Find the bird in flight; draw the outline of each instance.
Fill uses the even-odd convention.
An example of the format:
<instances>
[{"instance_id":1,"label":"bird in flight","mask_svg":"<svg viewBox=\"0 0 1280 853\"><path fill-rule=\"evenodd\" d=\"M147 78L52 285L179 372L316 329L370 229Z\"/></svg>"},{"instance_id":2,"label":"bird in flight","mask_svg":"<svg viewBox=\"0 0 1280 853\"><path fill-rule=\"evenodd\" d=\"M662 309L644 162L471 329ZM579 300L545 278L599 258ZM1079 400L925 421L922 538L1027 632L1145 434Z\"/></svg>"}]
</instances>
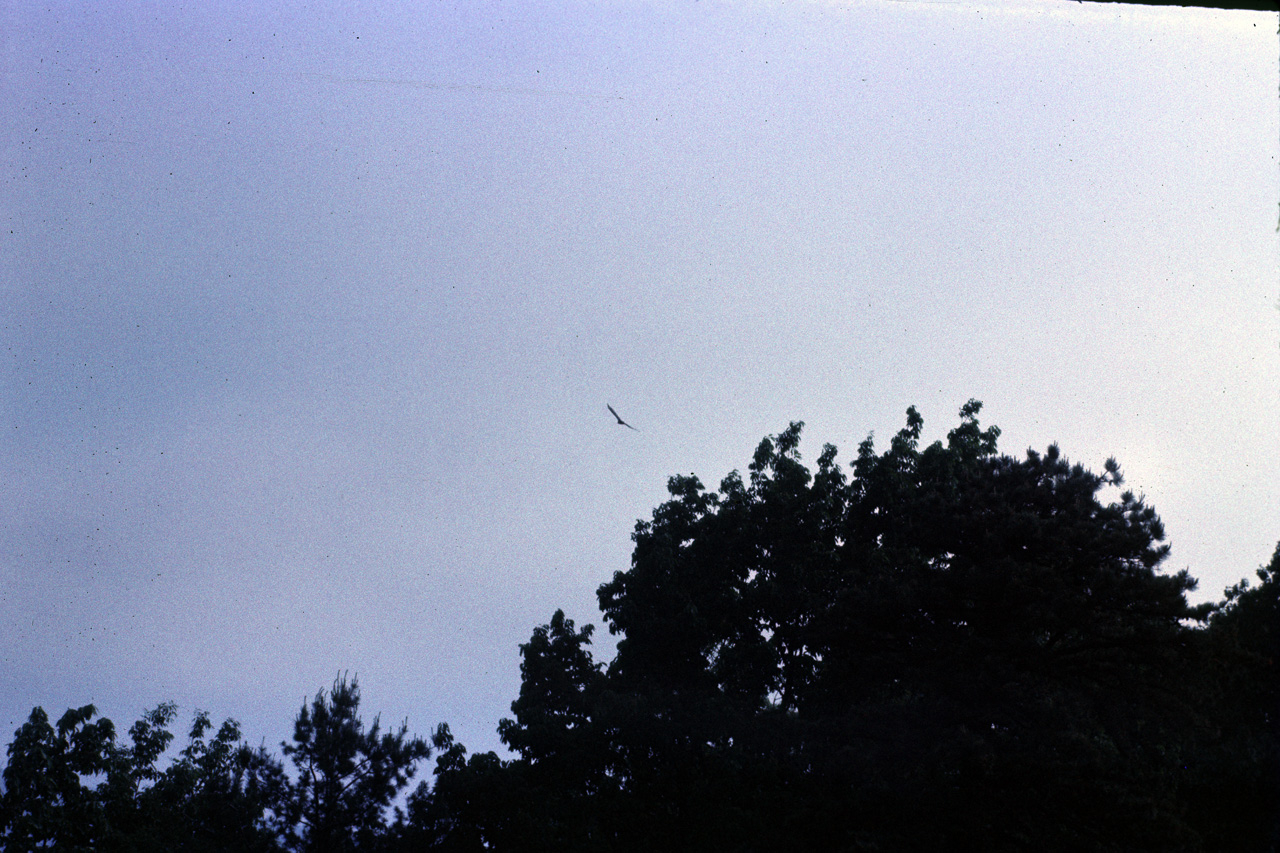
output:
<instances>
[{"instance_id":1,"label":"bird in flight","mask_svg":"<svg viewBox=\"0 0 1280 853\"><path fill-rule=\"evenodd\" d=\"M639 432L638 429L625 422L616 412L610 404L606 404L609 411L616 419L618 424Z\"/></svg>"}]
</instances>

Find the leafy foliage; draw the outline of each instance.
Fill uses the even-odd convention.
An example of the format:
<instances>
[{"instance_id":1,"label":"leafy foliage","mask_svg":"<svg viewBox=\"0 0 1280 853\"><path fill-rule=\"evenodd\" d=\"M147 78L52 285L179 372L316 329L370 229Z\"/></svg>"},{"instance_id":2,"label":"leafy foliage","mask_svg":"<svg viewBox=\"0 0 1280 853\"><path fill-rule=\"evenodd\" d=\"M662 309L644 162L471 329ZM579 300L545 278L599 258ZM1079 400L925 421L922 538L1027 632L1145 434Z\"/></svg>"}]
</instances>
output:
<instances>
[{"instance_id":1,"label":"leafy foliage","mask_svg":"<svg viewBox=\"0 0 1280 853\"><path fill-rule=\"evenodd\" d=\"M377 719L366 732L358 716L358 683L339 679L327 696L323 690L296 718L294 743L283 747L295 766L295 779L263 748L254 749L242 742L239 724L229 719L209 738L213 725L207 713L197 711L187 744L163 771L157 765L174 737L169 730L177 708L168 702L145 714L130 728L128 744L117 743L111 720L94 720L93 706L71 710L52 728L43 709L36 708L10 745L0 809L0 838L6 851L54 849L72 851L304 851L372 850L387 846L392 829L390 805L412 778L417 762L429 756L428 744L408 735L405 727L383 734Z\"/></svg>"},{"instance_id":2,"label":"leafy foliage","mask_svg":"<svg viewBox=\"0 0 1280 853\"><path fill-rule=\"evenodd\" d=\"M1206 839L1207 849L1234 850L1280 850L1280 673L1276 673L1280 655L1280 543L1268 565L1258 568L1256 586L1244 581L1226 590L1226 600L1213 616L1206 638L1206 666L1197 686L1205 698L1206 712L1198 751L1190 768L1192 772L1187 799L1189 815Z\"/></svg>"},{"instance_id":3,"label":"leafy foliage","mask_svg":"<svg viewBox=\"0 0 1280 853\"><path fill-rule=\"evenodd\" d=\"M358 715L360 696L357 681L338 678L327 695L321 690L309 706L303 705L296 720L293 743L282 746L298 772L287 811L292 826L287 836L295 848L308 851L343 851L374 848L386 834L386 813L392 802L414 776L417 762L430 756L430 748L425 741L408 735L407 722L394 732L382 732L378 718L366 732Z\"/></svg>"},{"instance_id":4,"label":"leafy foliage","mask_svg":"<svg viewBox=\"0 0 1280 853\"><path fill-rule=\"evenodd\" d=\"M273 818L286 798L286 781L281 764L261 747L254 749L242 742L239 725L233 720L225 721L210 740L207 736L213 725L207 713L197 712L189 733L188 743L162 775L150 769L146 776L155 779L155 784L135 797L136 809L128 844L121 845L123 849L211 851L233 848L246 851L276 850L280 831ZM168 711L167 725L176 709L172 705L160 706ZM152 768L160 752L149 757Z\"/></svg>"},{"instance_id":5,"label":"leafy foliage","mask_svg":"<svg viewBox=\"0 0 1280 853\"><path fill-rule=\"evenodd\" d=\"M177 711L169 702L148 712L130 728L128 745L117 743L111 720L97 719L93 705L67 711L54 730L42 708L36 708L10 744L4 796L0 803L0 836L6 850L21 851L42 849L112 851L210 851L227 849L228 844L245 851L276 849L267 811L277 802L283 781L277 761L239 742L239 728L228 720L211 743L203 738L211 724L206 714L197 714L189 743L177 760L162 772L156 765L173 738L168 728Z\"/></svg>"},{"instance_id":6,"label":"leafy foliage","mask_svg":"<svg viewBox=\"0 0 1280 853\"><path fill-rule=\"evenodd\" d=\"M801 423L761 442L745 477L731 472L712 493L693 475L670 479L670 498L635 528L632 564L598 589L609 631L619 636L616 656L606 669L591 662L588 637L558 612L522 649L522 693L499 731L518 756L507 762L456 761L437 767L436 808L443 808L450 793L503 779L511 795L469 821L477 842L499 845L502 828L542 807L543 825L525 837L556 838L556 848L796 849L949 849L982 839L985 849L1195 849L1200 836L1184 817L1184 763L1200 747L1192 735L1205 710L1185 688L1189 672L1202 672L1197 629L1212 608L1188 606L1191 576L1157 571L1169 551L1158 515L1130 491L1105 504L1099 495L1123 482L1114 459L1100 476L1066 460L1056 446L1017 459L997 453L998 429L979 425L977 401L967 404L946 441L920 448L923 421L913 408L883 454L864 440L847 475L827 444L811 473L800 459Z\"/></svg>"},{"instance_id":7,"label":"leafy foliage","mask_svg":"<svg viewBox=\"0 0 1280 853\"><path fill-rule=\"evenodd\" d=\"M43 708L35 708L26 723L17 731L8 751L8 762L4 771L3 828L4 848L9 851L29 851L51 846L66 851L92 851L101 838L104 821L102 801L97 792L82 785L81 776L93 776L106 772L114 737L114 728L110 720L91 721L97 711L91 704L78 709L69 709L59 720L55 730Z\"/></svg>"},{"instance_id":8,"label":"leafy foliage","mask_svg":"<svg viewBox=\"0 0 1280 853\"><path fill-rule=\"evenodd\" d=\"M427 743L359 720L359 685L342 677L300 709L283 762L240 741L239 726L197 713L186 747L161 771L176 708L162 704L131 726L127 745L91 706L68 711L54 728L38 707L10 745L0 809L0 838L6 850L556 850L1026 850L1274 851L1280 848L1280 755L1276 661L1280 656L1280 547L1255 584L1238 583L1217 607L1188 605L1193 577L1159 569L1170 551L1157 513L1129 490L1114 459L1098 475L1066 459L1056 445L1015 458L998 452L999 430L979 424L980 403L970 401L945 439L921 448L922 419L914 409L882 453L868 436L846 469L826 444L812 472L801 462L801 423L761 441L744 476L732 471L712 492L695 475L670 478L668 499L634 529L632 562L597 589L600 607L618 650L607 666L592 657L593 625L578 627L559 610L520 647L522 686L498 732L511 755L469 754L443 723ZM398 800L434 746L434 781Z\"/></svg>"}]
</instances>

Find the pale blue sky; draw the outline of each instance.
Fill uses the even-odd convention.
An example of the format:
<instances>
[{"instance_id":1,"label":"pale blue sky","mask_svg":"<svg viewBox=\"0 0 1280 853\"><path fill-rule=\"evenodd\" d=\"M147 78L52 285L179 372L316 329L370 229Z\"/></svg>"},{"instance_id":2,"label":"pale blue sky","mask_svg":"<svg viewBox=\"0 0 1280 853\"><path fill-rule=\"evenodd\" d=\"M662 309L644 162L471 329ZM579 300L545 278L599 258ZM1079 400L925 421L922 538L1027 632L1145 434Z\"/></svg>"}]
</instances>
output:
<instances>
[{"instance_id":1,"label":"pale blue sky","mask_svg":"<svg viewBox=\"0 0 1280 853\"><path fill-rule=\"evenodd\" d=\"M918 405L929 441L946 434L965 399L980 398L1010 454L1058 441L1068 456L1098 470L1111 454L1162 515L1174 548L1168 569L1191 568L1208 600L1266 560L1280 537L1280 237L1280 142L1275 15L1066 2L644 3L282 4L272 13L231 5L17 3L0 11L0 327L6 363L0 377L0 724L6 741L36 703L53 712L92 701L122 726L162 700L241 719L250 740L285 738L299 705L342 670L360 675L368 710L426 733L443 720L473 749L497 746L494 728L518 690L518 645L559 606L578 622L597 622L594 588L629 563L631 527L663 499L669 474L696 472L708 485L747 463L759 438L804 419L807 458L832 441L847 461L871 429L883 443ZM606 402L641 431L616 427Z\"/></svg>"}]
</instances>

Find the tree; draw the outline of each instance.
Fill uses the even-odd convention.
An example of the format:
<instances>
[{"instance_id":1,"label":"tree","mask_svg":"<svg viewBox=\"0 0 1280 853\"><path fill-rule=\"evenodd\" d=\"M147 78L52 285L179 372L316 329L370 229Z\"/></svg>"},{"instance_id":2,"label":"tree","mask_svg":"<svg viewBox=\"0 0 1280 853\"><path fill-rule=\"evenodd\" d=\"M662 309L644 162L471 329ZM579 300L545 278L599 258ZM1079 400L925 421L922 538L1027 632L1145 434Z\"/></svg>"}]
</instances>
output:
<instances>
[{"instance_id":1,"label":"tree","mask_svg":"<svg viewBox=\"0 0 1280 853\"><path fill-rule=\"evenodd\" d=\"M1198 686L1205 699L1205 724L1201 731L1199 749L1188 766L1191 773L1188 798L1190 818L1212 850L1280 850L1280 674L1276 673L1280 655L1280 543L1268 565L1258 568L1256 586L1245 580L1226 590L1225 600L1212 617L1203 641L1204 655Z\"/></svg>"},{"instance_id":2,"label":"tree","mask_svg":"<svg viewBox=\"0 0 1280 853\"><path fill-rule=\"evenodd\" d=\"M169 839L158 838L154 822L162 816L142 804L143 794L149 792L162 775L156 764L167 748L173 737L168 727L176 715L176 704L163 703L142 715L129 729L130 744L104 744L104 763L105 779L97 788L97 795L102 800L106 821L96 849L119 850L147 849Z\"/></svg>"},{"instance_id":3,"label":"tree","mask_svg":"<svg viewBox=\"0 0 1280 853\"><path fill-rule=\"evenodd\" d=\"M503 742L521 757L506 762L489 752L467 758L465 747L455 742L447 726L441 724L432 741L438 752L434 787L421 786L410 799L408 821L400 830L400 850L474 851L487 849L569 851L595 849L604 841L598 817L617 806L616 789L611 780L607 739L596 734L590 715L597 706L603 675L589 652L592 625L578 629L558 610L548 624L536 628L529 643L520 645L522 682L519 696L512 705L514 719L503 719L497 727Z\"/></svg>"},{"instance_id":4,"label":"tree","mask_svg":"<svg viewBox=\"0 0 1280 853\"><path fill-rule=\"evenodd\" d=\"M441 723L432 739L437 755L434 787L423 782L408 799L407 816L395 826L396 841L392 849L399 851L435 850L444 853L469 853L487 850L518 851L528 849L556 849L552 841L539 831L551 827L544 810L539 810L539 818L532 818L528 808L541 805L534 786L526 784L520 768L490 752L466 757L466 747L455 741L447 725Z\"/></svg>"},{"instance_id":5,"label":"tree","mask_svg":"<svg viewBox=\"0 0 1280 853\"><path fill-rule=\"evenodd\" d=\"M9 761L4 771L5 795L0 801L0 838L6 851L45 849L111 851L209 851L230 849L260 851L279 849L269 815L277 809L284 779L279 762L239 741L239 726L228 719L211 743L203 737L211 725L207 714L197 713L189 744L169 767L160 771L158 762L173 739L168 727L176 715L176 705L165 703L146 713L129 729L129 742L117 744L113 722L104 718L92 721L97 711L91 706L68 710L54 730L42 708L35 708L9 748Z\"/></svg>"},{"instance_id":6,"label":"tree","mask_svg":"<svg viewBox=\"0 0 1280 853\"><path fill-rule=\"evenodd\" d=\"M389 845L389 806L414 776L416 764L431 754L426 742L408 736L406 727L383 734L377 718L367 732L358 716L359 684L339 678L328 694L321 690L309 707L304 705L296 719L294 743L283 745L297 772L292 780L277 757L243 743L238 723L227 719L210 738L214 726L207 712L196 712L187 744L164 770L158 764L174 738L169 729L178 711L170 702L145 713L129 730L128 742L117 743L114 724L106 718L95 720L94 706L68 710L54 728L43 709L36 707L9 747L0 807L0 845L4 850L123 851L272 851L291 849L314 851L377 850Z\"/></svg>"},{"instance_id":7,"label":"tree","mask_svg":"<svg viewBox=\"0 0 1280 853\"><path fill-rule=\"evenodd\" d=\"M36 707L8 747L8 761L3 774L5 792L0 803L0 838L6 851L30 851L52 847L62 851L93 851L102 838L105 818L100 795L82 783L82 776L94 776L106 772L114 739L114 727L109 719L90 720L97 714L93 705L68 710L53 728L44 709Z\"/></svg>"},{"instance_id":8,"label":"tree","mask_svg":"<svg viewBox=\"0 0 1280 853\"><path fill-rule=\"evenodd\" d=\"M1219 606L1187 604L1194 578L1159 570L1169 551L1156 511L1128 490L1114 459L1098 475L1068 461L1055 444L1017 459L997 452L998 429L978 424L979 403L969 402L945 440L920 448L923 421L914 409L882 454L867 437L846 471L826 444L812 472L801 462L801 423L761 441L744 477L733 471L711 492L694 475L670 478L670 498L634 527L632 564L597 589L606 625L620 640L607 667L591 656L593 625L578 627L559 610L520 647L522 687L498 733L513 756L469 755L444 724L435 731L436 777L392 808L432 749L422 739L360 722L358 683L341 677L299 710L292 744L281 744L294 769L240 741L239 726L197 712L186 747L161 771L177 708L168 702L143 715L119 744L112 724L90 706L69 710L54 727L38 707L10 744L0 805L0 840L5 850L198 851L353 851L840 850L1172 850L1279 850L1280 714L1280 545L1254 585L1239 583Z\"/></svg>"},{"instance_id":9,"label":"tree","mask_svg":"<svg viewBox=\"0 0 1280 853\"><path fill-rule=\"evenodd\" d=\"M437 772L437 791L500 787L511 793L481 818L495 828L533 819L556 849L865 849L934 850L981 844L987 849L1196 849L1200 839L1182 817L1183 764L1201 708L1181 689L1196 652L1196 629L1212 608L1187 605L1194 578L1158 571L1169 551L1158 515L1130 491L1105 504L1099 495L1123 484L1118 464L1109 459L1101 476L1067 461L1056 446L1017 459L997 453L998 428L979 426L980 403L970 401L945 441L919 448L923 421L913 408L883 454L867 438L846 474L826 444L812 473L800 460L801 423L760 442L745 479L734 471L711 493L695 475L670 478L670 499L635 527L632 565L599 588L605 623L619 639L615 659L602 671L585 651L588 635L558 613L522 647L523 688L500 732L518 756L508 762L456 760Z\"/></svg>"},{"instance_id":10,"label":"tree","mask_svg":"<svg viewBox=\"0 0 1280 853\"><path fill-rule=\"evenodd\" d=\"M196 712L189 734L188 743L164 772L146 774L154 783L134 796L134 827L120 849L168 851L212 851L231 849L246 851L280 850L279 839L283 833L276 817L285 810L287 782L281 763L261 746L255 750L242 741L238 722L226 719L210 740L207 736L213 725L207 712Z\"/></svg>"},{"instance_id":11,"label":"tree","mask_svg":"<svg viewBox=\"0 0 1280 853\"><path fill-rule=\"evenodd\" d=\"M321 690L309 706L304 704L295 721L294 743L281 746L293 764L297 775L291 791L288 817L290 843L298 849L320 853L374 849L388 839L388 811L394 799L413 778L418 762L429 757L431 749L425 741L408 735L407 722L394 732L382 733L378 717L367 732L358 715L360 698L358 682L339 677L327 695Z\"/></svg>"}]
</instances>

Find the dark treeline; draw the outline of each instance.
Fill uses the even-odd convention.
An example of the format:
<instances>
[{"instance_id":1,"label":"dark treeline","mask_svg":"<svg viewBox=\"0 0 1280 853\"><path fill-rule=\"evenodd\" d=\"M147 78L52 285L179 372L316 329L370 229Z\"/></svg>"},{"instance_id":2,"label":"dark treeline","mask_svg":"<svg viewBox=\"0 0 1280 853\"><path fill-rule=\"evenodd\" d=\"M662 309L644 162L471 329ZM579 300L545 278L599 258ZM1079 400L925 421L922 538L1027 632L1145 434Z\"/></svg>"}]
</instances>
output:
<instances>
[{"instance_id":1,"label":"dark treeline","mask_svg":"<svg viewBox=\"0 0 1280 853\"><path fill-rule=\"evenodd\" d=\"M198 713L185 745L162 769L176 708L162 704L120 735L90 707L70 710L54 724L39 707L9 745L0 822L4 850L128 851L671 850L1026 851L1274 851L1278 848L1277 647L1280 642L1280 554L1216 605L1189 606L1193 577L1159 571L1169 550L1156 512L1124 488L1114 460L1099 475L1066 461L1056 446L1018 458L997 453L997 428L981 428L972 401L945 441L920 449L921 420L915 409L882 454L866 439L847 471L827 444L812 472L799 461L800 423L760 443L744 479L734 471L711 492L694 476L671 478L669 499L635 527L633 562L597 590L604 621L620 640L608 665L591 657L591 631L557 613L520 648L522 685L498 732L511 755L469 754L441 724L430 741L360 721L358 683L341 679L302 708L280 754L246 745L231 720L218 728ZM415 781L415 770L434 755L432 779Z\"/></svg>"}]
</instances>

